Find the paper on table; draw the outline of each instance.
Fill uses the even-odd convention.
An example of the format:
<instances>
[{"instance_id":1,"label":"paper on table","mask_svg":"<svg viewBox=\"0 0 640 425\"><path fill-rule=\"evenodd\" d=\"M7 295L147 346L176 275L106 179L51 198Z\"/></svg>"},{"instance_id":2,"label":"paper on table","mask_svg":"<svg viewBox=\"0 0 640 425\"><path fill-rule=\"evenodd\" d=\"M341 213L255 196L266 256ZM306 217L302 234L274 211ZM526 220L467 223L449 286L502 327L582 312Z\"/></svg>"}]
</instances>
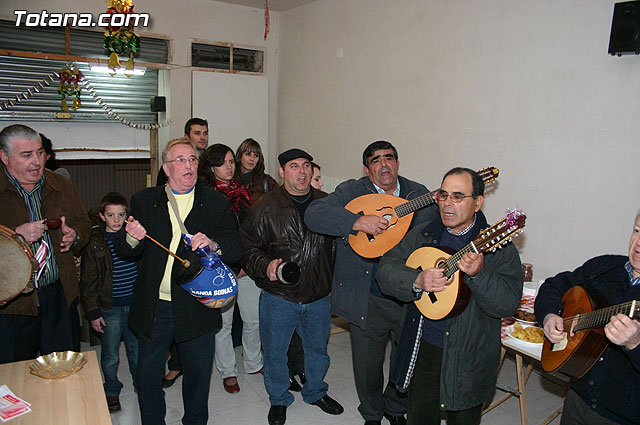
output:
<instances>
[{"instance_id":1,"label":"paper on table","mask_svg":"<svg viewBox=\"0 0 640 425\"><path fill-rule=\"evenodd\" d=\"M22 415L31 411L29 403L15 396L15 395L5 384L0 387L0 421L5 422L11 419Z\"/></svg>"}]
</instances>

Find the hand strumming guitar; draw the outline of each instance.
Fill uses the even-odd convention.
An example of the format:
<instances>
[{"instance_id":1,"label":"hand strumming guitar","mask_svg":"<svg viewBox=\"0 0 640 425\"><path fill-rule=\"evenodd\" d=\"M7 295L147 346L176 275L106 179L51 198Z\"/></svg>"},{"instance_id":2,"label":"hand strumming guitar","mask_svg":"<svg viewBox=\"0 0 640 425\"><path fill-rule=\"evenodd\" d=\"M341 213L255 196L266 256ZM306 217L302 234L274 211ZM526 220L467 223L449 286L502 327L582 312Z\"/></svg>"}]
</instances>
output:
<instances>
[{"instance_id":1,"label":"hand strumming guitar","mask_svg":"<svg viewBox=\"0 0 640 425\"><path fill-rule=\"evenodd\" d=\"M389 224L388 220L382 217L374 215L366 215L360 217L353 225L352 229L357 232L363 232L368 234L377 235L382 233L386 229Z\"/></svg>"}]
</instances>

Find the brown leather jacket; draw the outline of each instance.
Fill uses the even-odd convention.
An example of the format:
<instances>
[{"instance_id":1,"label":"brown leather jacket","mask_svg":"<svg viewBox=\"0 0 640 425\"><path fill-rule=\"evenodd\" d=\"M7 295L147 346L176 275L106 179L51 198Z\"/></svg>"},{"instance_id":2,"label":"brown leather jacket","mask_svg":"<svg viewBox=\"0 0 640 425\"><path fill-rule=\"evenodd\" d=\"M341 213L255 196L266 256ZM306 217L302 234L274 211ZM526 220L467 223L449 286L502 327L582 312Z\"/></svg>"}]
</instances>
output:
<instances>
[{"instance_id":1,"label":"brown leather jacket","mask_svg":"<svg viewBox=\"0 0 640 425\"><path fill-rule=\"evenodd\" d=\"M240 232L244 243L245 253L241 263L244 269L259 287L270 293L291 302L310 303L330 294L335 254L333 238L325 235L314 233L304 228L301 218L288 193L280 186L266 194L249 208ZM270 281L266 275L267 266L273 260L278 258L297 263L301 269L301 276L299 282L293 285ZM312 199L319 199L328 195L326 193L312 188Z\"/></svg>"},{"instance_id":2,"label":"brown leather jacket","mask_svg":"<svg viewBox=\"0 0 640 425\"><path fill-rule=\"evenodd\" d=\"M73 255L77 255L90 238L91 224L82 206L80 196L74 185L67 179L56 173L44 169L45 178L41 193L41 210L43 218L58 218L65 216L67 225L74 229L80 238L79 242L68 252L60 253L60 245L62 238L61 230L51 230L50 235L56 261L58 265L67 305L76 299L79 293L77 269ZM30 221L28 209L24 200L8 179L4 171L4 167L0 167L0 223L12 229ZM36 291L30 293L19 295L0 309L0 314L10 314L34 316L38 316L38 301Z\"/></svg>"},{"instance_id":3,"label":"brown leather jacket","mask_svg":"<svg viewBox=\"0 0 640 425\"><path fill-rule=\"evenodd\" d=\"M265 173L260 177L250 179L250 180L246 187L251 194L253 203L257 201L265 194L278 187L278 183L269 175Z\"/></svg>"}]
</instances>

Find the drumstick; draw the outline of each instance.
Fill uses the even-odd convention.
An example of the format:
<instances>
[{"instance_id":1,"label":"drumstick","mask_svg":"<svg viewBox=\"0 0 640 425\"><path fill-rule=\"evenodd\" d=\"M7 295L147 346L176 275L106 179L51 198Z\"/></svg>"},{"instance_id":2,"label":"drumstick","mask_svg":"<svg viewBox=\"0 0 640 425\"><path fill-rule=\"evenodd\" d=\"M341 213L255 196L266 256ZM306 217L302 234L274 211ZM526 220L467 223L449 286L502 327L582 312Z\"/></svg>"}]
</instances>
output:
<instances>
[{"instance_id":1,"label":"drumstick","mask_svg":"<svg viewBox=\"0 0 640 425\"><path fill-rule=\"evenodd\" d=\"M163 245L147 234L145 234L145 237L149 239L176 259L182 263L183 267L187 268L190 266L190 262L186 259L182 259ZM130 224L130 222L129 221L125 219L125 223Z\"/></svg>"}]
</instances>

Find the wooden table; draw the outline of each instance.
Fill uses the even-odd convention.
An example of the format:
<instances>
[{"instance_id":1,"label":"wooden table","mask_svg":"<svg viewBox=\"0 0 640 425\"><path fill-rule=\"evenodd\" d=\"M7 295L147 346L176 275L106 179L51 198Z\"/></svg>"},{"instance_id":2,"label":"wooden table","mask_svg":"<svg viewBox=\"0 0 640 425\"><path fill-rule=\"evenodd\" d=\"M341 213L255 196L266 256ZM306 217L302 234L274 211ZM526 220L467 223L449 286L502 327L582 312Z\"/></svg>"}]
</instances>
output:
<instances>
[{"instance_id":1,"label":"wooden table","mask_svg":"<svg viewBox=\"0 0 640 425\"><path fill-rule=\"evenodd\" d=\"M502 384L497 384L498 389L508 392L483 410L483 414L493 409L511 397L515 396L519 398L522 425L528 425L527 409L526 402L526 384L533 369L534 361L541 361L542 344L535 346L520 344L508 337L502 339L502 343L500 364L498 373L502 365L507 349L513 350L515 354L516 366L517 389L512 389ZM562 404L539 424L540 425L547 425L562 413ZM523 356L528 358L526 369L524 367L524 363Z\"/></svg>"},{"instance_id":2,"label":"wooden table","mask_svg":"<svg viewBox=\"0 0 640 425\"><path fill-rule=\"evenodd\" d=\"M82 425L112 425L106 402L101 376L95 351L88 351L83 353L87 359L87 363L83 369L72 375L61 379L44 379L31 374L29 370L29 365L33 360L24 361L0 365L0 385L5 384L17 396L31 404L32 411L24 415L11 420L7 423L14 425L43 425L47 424Z\"/></svg>"}]
</instances>

